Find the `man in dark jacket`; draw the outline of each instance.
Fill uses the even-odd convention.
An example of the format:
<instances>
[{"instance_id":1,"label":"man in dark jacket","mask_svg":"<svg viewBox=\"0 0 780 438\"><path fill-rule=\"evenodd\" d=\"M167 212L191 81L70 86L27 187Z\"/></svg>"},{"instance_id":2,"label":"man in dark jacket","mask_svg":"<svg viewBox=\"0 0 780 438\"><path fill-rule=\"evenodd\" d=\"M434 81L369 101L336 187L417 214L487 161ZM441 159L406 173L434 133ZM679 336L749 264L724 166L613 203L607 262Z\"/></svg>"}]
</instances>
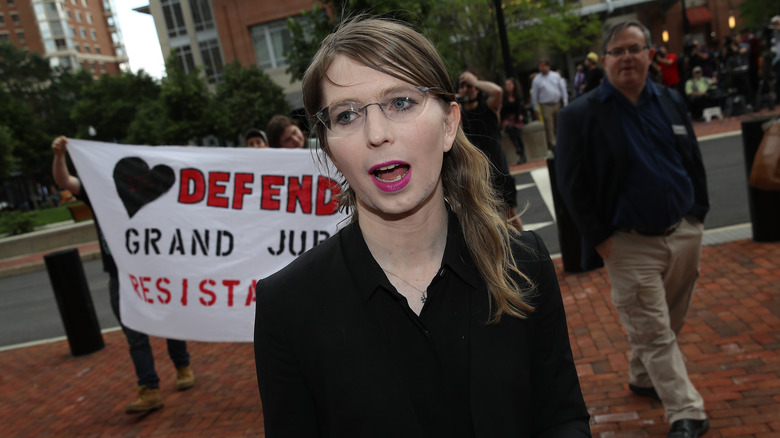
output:
<instances>
[{"instance_id":1,"label":"man in dark jacket","mask_svg":"<svg viewBox=\"0 0 780 438\"><path fill-rule=\"evenodd\" d=\"M605 31L602 48L606 77L599 87L576 100L560 113L556 162L556 176L561 196L579 229L583 243L583 267L590 270L605 263L611 282L613 303L618 311L632 347L628 387L634 392L662 400L670 426L669 438L696 438L709 428L702 397L691 383L676 337L684 323L698 273L704 217L709 208L705 174L701 155L683 98L676 92L646 79L651 60L649 31L640 22L628 21L610 25Z\"/></svg>"}]
</instances>

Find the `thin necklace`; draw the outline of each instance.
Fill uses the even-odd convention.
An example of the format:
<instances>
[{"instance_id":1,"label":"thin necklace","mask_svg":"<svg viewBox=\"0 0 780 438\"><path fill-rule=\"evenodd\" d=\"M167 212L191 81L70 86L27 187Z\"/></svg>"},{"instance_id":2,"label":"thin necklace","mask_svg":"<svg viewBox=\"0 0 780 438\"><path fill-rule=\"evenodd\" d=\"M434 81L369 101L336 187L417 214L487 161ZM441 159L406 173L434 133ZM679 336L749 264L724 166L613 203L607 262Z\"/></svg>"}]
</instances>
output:
<instances>
[{"instance_id":1,"label":"thin necklace","mask_svg":"<svg viewBox=\"0 0 780 438\"><path fill-rule=\"evenodd\" d=\"M427 299L427 292L416 287L410 283L400 276L384 268L382 268L382 270L391 275L397 278L403 282L417 291L421 293L421 300L422 304L425 304Z\"/></svg>"}]
</instances>

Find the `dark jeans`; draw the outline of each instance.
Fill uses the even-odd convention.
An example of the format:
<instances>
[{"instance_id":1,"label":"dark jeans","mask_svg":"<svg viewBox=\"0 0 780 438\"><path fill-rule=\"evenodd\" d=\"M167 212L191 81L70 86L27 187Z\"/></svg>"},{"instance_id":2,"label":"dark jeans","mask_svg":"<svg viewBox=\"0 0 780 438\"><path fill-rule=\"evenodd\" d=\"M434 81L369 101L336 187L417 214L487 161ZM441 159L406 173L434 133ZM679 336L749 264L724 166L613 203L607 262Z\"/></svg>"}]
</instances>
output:
<instances>
[{"instance_id":1,"label":"dark jeans","mask_svg":"<svg viewBox=\"0 0 780 438\"><path fill-rule=\"evenodd\" d=\"M110 299L113 312L118 320L129 345L129 351L138 379L138 385L153 388L159 388L159 379L154 366L154 359L148 335L136 331L125 326L121 322L119 307L119 287L117 275L110 275L109 282ZM167 339L168 353L176 368L189 365L190 361L186 341Z\"/></svg>"},{"instance_id":2,"label":"dark jeans","mask_svg":"<svg viewBox=\"0 0 780 438\"><path fill-rule=\"evenodd\" d=\"M525 162L526 158L522 136L522 130L514 126L508 125L505 129L506 134L508 135L514 146L516 152L519 157L519 160Z\"/></svg>"}]
</instances>

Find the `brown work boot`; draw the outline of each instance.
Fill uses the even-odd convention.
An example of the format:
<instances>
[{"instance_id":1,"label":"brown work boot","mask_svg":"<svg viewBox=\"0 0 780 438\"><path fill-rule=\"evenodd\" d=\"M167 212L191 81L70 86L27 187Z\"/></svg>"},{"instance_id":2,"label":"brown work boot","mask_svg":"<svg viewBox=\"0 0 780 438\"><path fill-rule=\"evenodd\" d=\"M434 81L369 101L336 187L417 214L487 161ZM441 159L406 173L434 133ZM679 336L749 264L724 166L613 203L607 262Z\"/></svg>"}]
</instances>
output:
<instances>
[{"instance_id":1,"label":"brown work boot","mask_svg":"<svg viewBox=\"0 0 780 438\"><path fill-rule=\"evenodd\" d=\"M177 374L176 386L177 390L182 391L190 388L194 386L194 374L190 366L185 366L176 368Z\"/></svg>"},{"instance_id":2,"label":"brown work boot","mask_svg":"<svg viewBox=\"0 0 780 438\"><path fill-rule=\"evenodd\" d=\"M128 414L145 412L157 409L163 407L163 402L159 388L151 388L144 386L140 386L137 388L138 394L138 398L126 406L126 412Z\"/></svg>"}]
</instances>

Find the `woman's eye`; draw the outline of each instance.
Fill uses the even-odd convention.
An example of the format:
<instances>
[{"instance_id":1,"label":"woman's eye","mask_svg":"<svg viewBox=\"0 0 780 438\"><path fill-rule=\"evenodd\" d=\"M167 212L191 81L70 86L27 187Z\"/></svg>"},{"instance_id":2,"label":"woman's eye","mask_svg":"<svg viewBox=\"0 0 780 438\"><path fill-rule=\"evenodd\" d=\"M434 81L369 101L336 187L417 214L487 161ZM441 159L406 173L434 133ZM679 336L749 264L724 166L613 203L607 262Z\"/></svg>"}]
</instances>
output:
<instances>
[{"instance_id":1,"label":"woman's eye","mask_svg":"<svg viewBox=\"0 0 780 438\"><path fill-rule=\"evenodd\" d=\"M351 110L347 110L349 111L345 111L338 113L335 119L336 123L341 124L347 124L351 122L357 118L357 112Z\"/></svg>"},{"instance_id":2,"label":"woman's eye","mask_svg":"<svg viewBox=\"0 0 780 438\"><path fill-rule=\"evenodd\" d=\"M390 109L396 111L400 111L407 110L416 103L413 99L406 97L399 97L391 100L390 103Z\"/></svg>"}]
</instances>

